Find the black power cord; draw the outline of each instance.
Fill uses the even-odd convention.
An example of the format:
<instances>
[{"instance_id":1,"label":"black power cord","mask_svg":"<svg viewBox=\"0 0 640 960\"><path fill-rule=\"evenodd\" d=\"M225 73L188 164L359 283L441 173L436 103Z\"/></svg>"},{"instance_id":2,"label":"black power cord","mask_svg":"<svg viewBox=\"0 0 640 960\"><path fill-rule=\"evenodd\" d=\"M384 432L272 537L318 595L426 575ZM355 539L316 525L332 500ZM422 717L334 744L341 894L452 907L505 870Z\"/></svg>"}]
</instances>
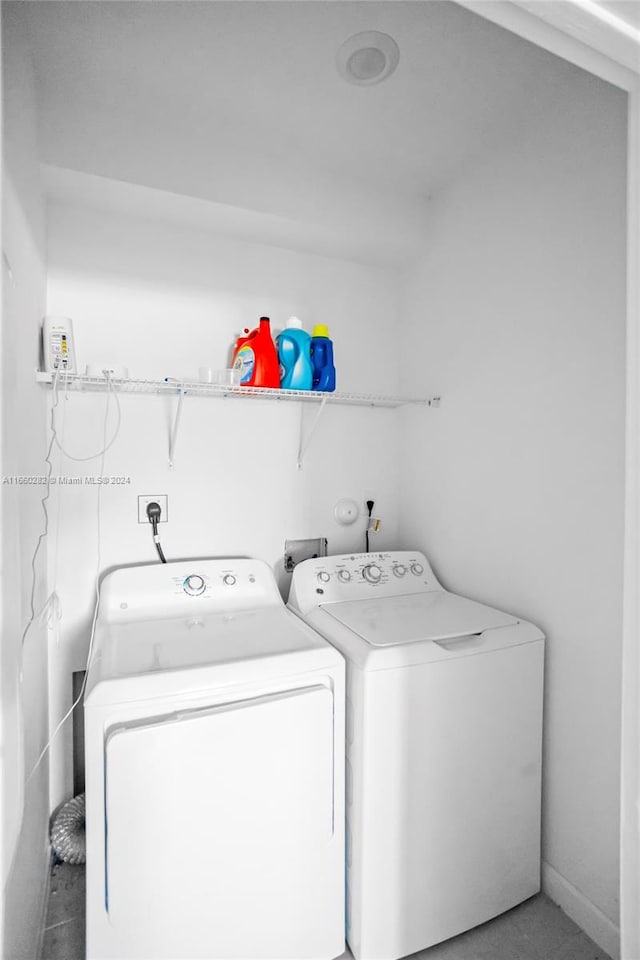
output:
<instances>
[{"instance_id":1,"label":"black power cord","mask_svg":"<svg viewBox=\"0 0 640 960\"><path fill-rule=\"evenodd\" d=\"M161 515L161 507L157 502L153 501L147 504L146 511L150 524L151 522L153 533L153 538L157 552L162 563L166 563L167 562L160 543L160 539L158 533L157 525Z\"/></svg>"},{"instance_id":2,"label":"black power cord","mask_svg":"<svg viewBox=\"0 0 640 960\"><path fill-rule=\"evenodd\" d=\"M365 538L366 552L369 553L369 531L371 520L372 512L374 505L374 500L367 500L366 504L368 511L368 516L366 529L365 534Z\"/></svg>"}]
</instances>

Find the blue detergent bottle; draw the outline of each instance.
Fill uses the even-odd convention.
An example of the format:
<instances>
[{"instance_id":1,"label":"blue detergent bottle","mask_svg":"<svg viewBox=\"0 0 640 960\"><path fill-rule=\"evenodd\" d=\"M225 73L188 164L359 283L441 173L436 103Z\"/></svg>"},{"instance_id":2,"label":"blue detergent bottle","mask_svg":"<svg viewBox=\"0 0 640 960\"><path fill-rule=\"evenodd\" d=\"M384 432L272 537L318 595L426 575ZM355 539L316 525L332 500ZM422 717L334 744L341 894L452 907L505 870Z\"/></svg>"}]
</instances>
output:
<instances>
[{"instance_id":1,"label":"blue detergent bottle","mask_svg":"<svg viewBox=\"0 0 640 960\"><path fill-rule=\"evenodd\" d=\"M290 317L283 330L276 339L280 372L280 385L282 389L311 390L312 386L313 373L311 361L311 335L302 329L302 323L298 317Z\"/></svg>"},{"instance_id":2,"label":"blue detergent bottle","mask_svg":"<svg viewBox=\"0 0 640 960\"><path fill-rule=\"evenodd\" d=\"M313 329L313 334L311 340L311 360L313 371L312 390L330 392L335 391L336 385L336 375L333 354L333 344L328 335L328 325L316 325Z\"/></svg>"}]
</instances>

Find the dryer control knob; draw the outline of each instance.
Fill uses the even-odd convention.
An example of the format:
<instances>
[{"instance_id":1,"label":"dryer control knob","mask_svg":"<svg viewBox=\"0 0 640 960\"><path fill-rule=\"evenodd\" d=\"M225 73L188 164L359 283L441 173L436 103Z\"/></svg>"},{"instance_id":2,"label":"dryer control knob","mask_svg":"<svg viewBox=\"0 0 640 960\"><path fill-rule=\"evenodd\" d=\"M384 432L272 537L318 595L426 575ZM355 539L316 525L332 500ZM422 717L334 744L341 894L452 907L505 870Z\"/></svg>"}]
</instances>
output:
<instances>
[{"instance_id":1,"label":"dryer control knob","mask_svg":"<svg viewBox=\"0 0 640 960\"><path fill-rule=\"evenodd\" d=\"M325 583L329 581L330 579L330 575L327 571L323 571L319 573L318 572L317 578L320 583Z\"/></svg>"},{"instance_id":2,"label":"dryer control knob","mask_svg":"<svg viewBox=\"0 0 640 960\"><path fill-rule=\"evenodd\" d=\"M204 593L206 585L203 577L199 575L190 575L184 580L183 585L184 592L191 596L195 596Z\"/></svg>"},{"instance_id":3,"label":"dryer control knob","mask_svg":"<svg viewBox=\"0 0 640 960\"><path fill-rule=\"evenodd\" d=\"M338 577L340 581L345 582L349 582L351 579L351 575L349 571L344 569L338 571Z\"/></svg>"},{"instance_id":4,"label":"dryer control knob","mask_svg":"<svg viewBox=\"0 0 640 960\"><path fill-rule=\"evenodd\" d=\"M422 564L415 562L411 564L411 571L415 576L421 576L424 572L424 568Z\"/></svg>"},{"instance_id":5,"label":"dryer control knob","mask_svg":"<svg viewBox=\"0 0 640 960\"><path fill-rule=\"evenodd\" d=\"M228 586L234 585L236 582L236 578L234 575L230 574L226 574L223 578L223 583Z\"/></svg>"},{"instance_id":6,"label":"dryer control knob","mask_svg":"<svg viewBox=\"0 0 640 960\"><path fill-rule=\"evenodd\" d=\"M366 581L372 583L378 583L380 580L382 575L382 571L380 567L374 564L366 566L363 570L363 576Z\"/></svg>"},{"instance_id":7,"label":"dryer control knob","mask_svg":"<svg viewBox=\"0 0 640 960\"><path fill-rule=\"evenodd\" d=\"M396 577L402 577L406 575L407 569L404 565L397 564L393 566L393 572Z\"/></svg>"}]
</instances>

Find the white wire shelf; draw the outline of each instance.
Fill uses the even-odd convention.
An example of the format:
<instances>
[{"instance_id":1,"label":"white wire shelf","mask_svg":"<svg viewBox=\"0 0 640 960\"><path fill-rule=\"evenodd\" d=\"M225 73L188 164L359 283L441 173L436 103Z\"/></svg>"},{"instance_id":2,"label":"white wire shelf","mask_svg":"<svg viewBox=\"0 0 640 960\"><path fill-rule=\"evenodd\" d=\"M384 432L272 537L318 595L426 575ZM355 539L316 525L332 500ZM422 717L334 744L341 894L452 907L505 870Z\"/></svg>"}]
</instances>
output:
<instances>
[{"instance_id":1,"label":"white wire shelf","mask_svg":"<svg viewBox=\"0 0 640 960\"><path fill-rule=\"evenodd\" d=\"M178 395L241 399L247 398L308 403L315 403L394 408L411 404L434 407L439 406L440 397L410 397L376 394L355 394L343 392L333 392L307 391L226 385L195 381L132 379L111 378L111 388L122 393ZM58 378L58 390L89 391L104 391L108 388L106 378L75 374L64 374ZM53 384L53 374L37 371L36 381L43 384Z\"/></svg>"}]
</instances>

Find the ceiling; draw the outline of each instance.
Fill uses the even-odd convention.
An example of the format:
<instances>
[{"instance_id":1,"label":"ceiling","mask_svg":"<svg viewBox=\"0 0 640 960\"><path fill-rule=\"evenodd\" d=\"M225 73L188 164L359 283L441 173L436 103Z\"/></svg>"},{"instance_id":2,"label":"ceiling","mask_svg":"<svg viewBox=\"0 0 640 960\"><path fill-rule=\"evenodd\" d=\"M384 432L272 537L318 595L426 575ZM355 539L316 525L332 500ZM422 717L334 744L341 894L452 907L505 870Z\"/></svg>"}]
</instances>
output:
<instances>
[{"instance_id":1,"label":"ceiling","mask_svg":"<svg viewBox=\"0 0 640 960\"><path fill-rule=\"evenodd\" d=\"M360 222L363 231L406 231L404 242L412 242L426 215L429 197L494 152L517 140L533 115L562 110L563 90L580 79L582 71L447 0L367 2L212 0L208 2L43 2L18 3L28 23L38 83L42 161L49 165L292 221L332 225L335 234ZM401 48L397 72L380 85L358 87L342 81L335 67L336 52L344 40L362 29L388 32Z\"/></svg>"}]
</instances>

